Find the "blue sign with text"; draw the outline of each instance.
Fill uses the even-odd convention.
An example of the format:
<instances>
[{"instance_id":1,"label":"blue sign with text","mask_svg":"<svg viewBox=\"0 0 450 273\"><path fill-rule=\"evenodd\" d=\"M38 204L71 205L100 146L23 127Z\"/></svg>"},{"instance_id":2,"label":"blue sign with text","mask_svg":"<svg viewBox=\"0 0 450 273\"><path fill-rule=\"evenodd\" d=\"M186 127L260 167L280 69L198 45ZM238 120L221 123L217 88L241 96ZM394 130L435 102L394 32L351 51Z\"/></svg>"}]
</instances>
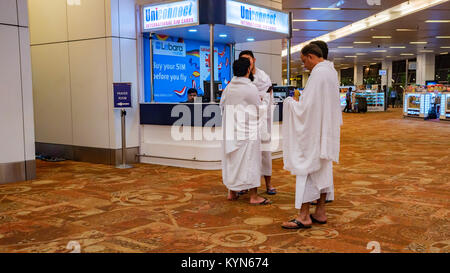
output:
<instances>
[{"instance_id":1,"label":"blue sign with text","mask_svg":"<svg viewBox=\"0 0 450 273\"><path fill-rule=\"evenodd\" d=\"M114 108L132 108L131 97L131 83L114 83L113 85L114 101Z\"/></svg>"}]
</instances>

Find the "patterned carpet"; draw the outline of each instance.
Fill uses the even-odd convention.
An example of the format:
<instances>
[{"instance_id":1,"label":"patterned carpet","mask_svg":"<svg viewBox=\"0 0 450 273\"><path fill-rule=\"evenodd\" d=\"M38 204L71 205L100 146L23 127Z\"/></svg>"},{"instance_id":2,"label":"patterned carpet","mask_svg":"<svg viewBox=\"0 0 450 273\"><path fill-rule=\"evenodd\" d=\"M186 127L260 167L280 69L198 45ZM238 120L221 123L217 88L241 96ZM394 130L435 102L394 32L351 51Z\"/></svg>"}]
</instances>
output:
<instances>
[{"instance_id":1,"label":"patterned carpet","mask_svg":"<svg viewBox=\"0 0 450 273\"><path fill-rule=\"evenodd\" d=\"M275 160L273 182L279 193L271 198L274 203L269 206L250 206L247 196L235 202L225 201L226 188L221 184L221 171L203 171L141 164L130 170L119 170L109 166L74 162L52 163L38 161L38 180L0 186L0 252L69 252L68 243L80 244L81 252L305 252L369 252L368 243L380 246L381 252L450 252L450 123L403 119L399 108L386 113L345 114L342 133L341 162L334 169L336 193L336 201L328 205L329 223L323 226L313 226L311 230L287 231L280 228L281 222L292 218L297 213L293 206L295 178L282 169L282 159Z\"/></svg>"}]
</instances>

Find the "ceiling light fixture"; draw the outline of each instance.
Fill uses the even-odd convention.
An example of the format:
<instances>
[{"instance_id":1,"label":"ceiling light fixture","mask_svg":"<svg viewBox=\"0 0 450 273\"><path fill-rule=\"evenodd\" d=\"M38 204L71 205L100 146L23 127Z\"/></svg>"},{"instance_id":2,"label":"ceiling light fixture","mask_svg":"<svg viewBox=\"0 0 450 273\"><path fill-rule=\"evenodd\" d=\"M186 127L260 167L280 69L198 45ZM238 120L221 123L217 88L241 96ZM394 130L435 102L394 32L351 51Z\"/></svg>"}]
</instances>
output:
<instances>
[{"instance_id":1,"label":"ceiling light fixture","mask_svg":"<svg viewBox=\"0 0 450 273\"><path fill-rule=\"evenodd\" d=\"M450 36L436 36L437 39L450 39Z\"/></svg>"},{"instance_id":2,"label":"ceiling light fixture","mask_svg":"<svg viewBox=\"0 0 450 273\"><path fill-rule=\"evenodd\" d=\"M364 30L373 28L384 23L392 21L412 14L438 5L449 1L447 0L409 0L390 8L351 24L334 31L296 45L291 48L291 54L300 52L303 47L315 40L321 40L327 43L353 34ZM283 58L287 55L287 49L283 49L282 53Z\"/></svg>"},{"instance_id":3,"label":"ceiling light fixture","mask_svg":"<svg viewBox=\"0 0 450 273\"><path fill-rule=\"evenodd\" d=\"M440 55L446 55L450 53L447 52L444 52L440 53Z\"/></svg>"},{"instance_id":4,"label":"ceiling light fixture","mask_svg":"<svg viewBox=\"0 0 450 273\"><path fill-rule=\"evenodd\" d=\"M418 52L423 53L432 53L435 51L431 50L421 50Z\"/></svg>"},{"instance_id":5,"label":"ceiling light fixture","mask_svg":"<svg viewBox=\"0 0 450 273\"><path fill-rule=\"evenodd\" d=\"M429 23L450 23L450 20L427 20L424 22Z\"/></svg>"},{"instance_id":6,"label":"ceiling light fixture","mask_svg":"<svg viewBox=\"0 0 450 273\"><path fill-rule=\"evenodd\" d=\"M410 44L426 44L429 42L421 41L422 42L419 41L417 42L410 42Z\"/></svg>"},{"instance_id":7,"label":"ceiling light fixture","mask_svg":"<svg viewBox=\"0 0 450 273\"><path fill-rule=\"evenodd\" d=\"M313 10L340 10L340 8L326 8L313 7L309 9Z\"/></svg>"},{"instance_id":8,"label":"ceiling light fixture","mask_svg":"<svg viewBox=\"0 0 450 273\"><path fill-rule=\"evenodd\" d=\"M404 46L390 46L391 49L403 49L407 47Z\"/></svg>"},{"instance_id":9,"label":"ceiling light fixture","mask_svg":"<svg viewBox=\"0 0 450 273\"><path fill-rule=\"evenodd\" d=\"M355 48L352 46L338 46L338 48L344 49L345 48L350 49L351 48Z\"/></svg>"},{"instance_id":10,"label":"ceiling light fixture","mask_svg":"<svg viewBox=\"0 0 450 273\"><path fill-rule=\"evenodd\" d=\"M417 29L396 29L397 32L410 32L417 31Z\"/></svg>"},{"instance_id":11,"label":"ceiling light fixture","mask_svg":"<svg viewBox=\"0 0 450 273\"><path fill-rule=\"evenodd\" d=\"M391 36L372 36L373 39L390 39L393 37Z\"/></svg>"},{"instance_id":12,"label":"ceiling light fixture","mask_svg":"<svg viewBox=\"0 0 450 273\"><path fill-rule=\"evenodd\" d=\"M357 58L357 56L345 56L345 58Z\"/></svg>"},{"instance_id":13,"label":"ceiling light fixture","mask_svg":"<svg viewBox=\"0 0 450 273\"><path fill-rule=\"evenodd\" d=\"M370 44L373 42L367 41L356 41L352 43L356 44Z\"/></svg>"},{"instance_id":14,"label":"ceiling light fixture","mask_svg":"<svg viewBox=\"0 0 450 273\"><path fill-rule=\"evenodd\" d=\"M376 53L384 53L388 51L386 50L376 50L372 52Z\"/></svg>"},{"instance_id":15,"label":"ceiling light fixture","mask_svg":"<svg viewBox=\"0 0 450 273\"><path fill-rule=\"evenodd\" d=\"M402 53L399 55L406 56L414 56L414 54L410 53Z\"/></svg>"}]
</instances>

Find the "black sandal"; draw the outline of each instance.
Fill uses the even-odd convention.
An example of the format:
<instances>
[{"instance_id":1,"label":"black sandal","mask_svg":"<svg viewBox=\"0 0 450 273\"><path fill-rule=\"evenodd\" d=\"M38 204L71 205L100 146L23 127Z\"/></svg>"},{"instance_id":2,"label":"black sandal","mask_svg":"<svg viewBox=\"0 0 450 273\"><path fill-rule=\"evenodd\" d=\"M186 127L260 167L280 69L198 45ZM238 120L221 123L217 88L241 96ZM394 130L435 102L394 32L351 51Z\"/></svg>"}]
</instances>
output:
<instances>
[{"instance_id":1,"label":"black sandal","mask_svg":"<svg viewBox=\"0 0 450 273\"><path fill-rule=\"evenodd\" d=\"M294 223L298 226L294 227L287 227L282 225L282 228L287 229L308 229L312 227L311 225L305 225L298 221L299 220L293 219L288 222L290 222Z\"/></svg>"},{"instance_id":2,"label":"black sandal","mask_svg":"<svg viewBox=\"0 0 450 273\"><path fill-rule=\"evenodd\" d=\"M313 223L315 223L323 225L327 223L327 221L320 221L316 219L311 215L313 214L310 214L310 217Z\"/></svg>"},{"instance_id":3,"label":"black sandal","mask_svg":"<svg viewBox=\"0 0 450 273\"><path fill-rule=\"evenodd\" d=\"M264 198L264 200L262 202L258 203L254 203L251 205L268 205L273 203L266 198Z\"/></svg>"}]
</instances>

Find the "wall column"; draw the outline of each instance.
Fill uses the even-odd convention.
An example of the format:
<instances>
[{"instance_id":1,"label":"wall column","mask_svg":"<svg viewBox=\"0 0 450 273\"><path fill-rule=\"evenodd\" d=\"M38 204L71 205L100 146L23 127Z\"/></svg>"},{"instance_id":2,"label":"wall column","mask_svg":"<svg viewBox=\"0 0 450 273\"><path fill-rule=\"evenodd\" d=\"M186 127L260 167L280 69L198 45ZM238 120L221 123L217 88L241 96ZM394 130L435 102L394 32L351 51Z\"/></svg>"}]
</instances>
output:
<instances>
[{"instance_id":1,"label":"wall column","mask_svg":"<svg viewBox=\"0 0 450 273\"><path fill-rule=\"evenodd\" d=\"M435 80L435 57L434 53L425 53L423 54L418 54L417 57L417 64L416 79L416 83L421 85L425 85L426 81L431 81Z\"/></svg>"}]
</instances>

